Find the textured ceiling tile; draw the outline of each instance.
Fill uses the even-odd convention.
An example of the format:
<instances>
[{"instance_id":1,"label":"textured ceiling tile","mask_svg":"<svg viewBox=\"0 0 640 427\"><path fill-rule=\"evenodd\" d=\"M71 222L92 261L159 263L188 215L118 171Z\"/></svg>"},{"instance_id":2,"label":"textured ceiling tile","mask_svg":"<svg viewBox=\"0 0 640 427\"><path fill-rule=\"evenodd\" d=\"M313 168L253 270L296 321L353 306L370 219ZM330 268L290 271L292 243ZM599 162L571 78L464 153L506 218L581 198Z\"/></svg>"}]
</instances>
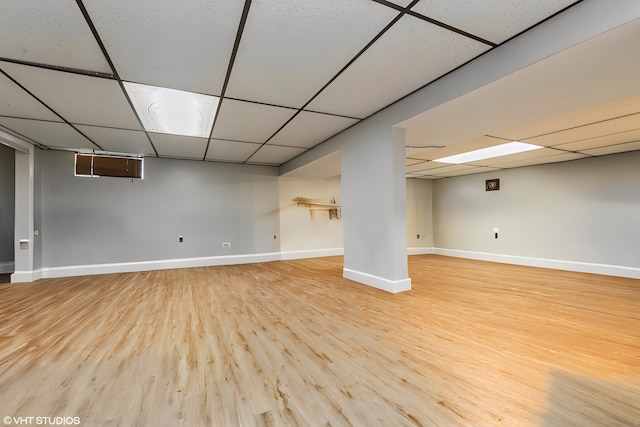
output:
<instances>
[{"instance_id":1,"label":"textured ceiling tile","mask_svg":"<svg viewBox=\"0 0 640 427\"><path fill-rule=\"evenodd\" d=\"M419 179L424 180L435 180L439 179L444 178L444 177L429 175L417 175L407 174L407 178Z\"/></svg>"},{"instance_id":2,"label":"textured ceiling tile","mask_svg":"<svg viewBox=\"0 0 640 427\"><path fill-rule=\"evenodd\" d=\"M570 143L558 145L554 147L564 150L575 151L583 151L591 149L609 146L614 146L625 143L640 140L640 129L634 130L603 136L585 139Z\"/></svg>"},{"instance_id":3,"label":"textured ceiling tile","mask_svg":"<svg viewBox=\"0 0 640 427\"><path fill-rule=\"evenodd\" d=\"M112 80L67 73L14 64L3 64L3 69L16 80L65 119L72 123L140 130L140 126L121 89L117 82Z\"/></svg>"},{"instance_id":4,"label":"textured ceiling tile","mask_svg":"<svg viewBox=\"0 0 640 427\"><path fill-rule=\"evenodd\" d=\"M64 123L39 121L13 118L0 117L0 124L45 146L51 148L77 148L100 149L84 137L70 126Z\"/></svg>"},{"instance_id":5,"label":"textured ceiling tile","mask_svg":"<svg viewBox=\"0 0 640 427\"><path fill-rule=\"evenodd\" d=\"M391 0L390 2L400 6L403 7L407 7L412 1L413 0Z\"/></svg>"},{"instance_id":6,"label":"textured ceiling tile","mask_svg":"<svg viewBox=\"0 0 640 427\"><path fill-rule=\"evenodd\" d=\"M27 1L21 0L3 0L0 19L0 57L24 61L109 73L111 70L80 10L75 2L70 0Z\"/></svg>"},{"instance_id":7,"label":"textured ceiling tile","mask_svg":"<svg viewBox=\"0 0 640 427\"><path fill-rule=\"evenodd\" d=\"M240 162L246 161L254 152L260 148L261 144L249 143L230 141L212 139L207 153L206 160L217 161Z\"/></svg>"},{"instance_id":8,"label":"textured ceiling tile","mask_svg":"<svg viewBox=\"0 0 640 427\"><path fill-rule=\"evenodd\" d=\"M430 148L423 151L412 152L411 157L416 159L431 160L442 158L462 153L499 145L510 141L507 141L487 136L479 137L463 141L440 148Z\"/></svg>"},{"instance_id":9,"label":"textured ceiling tile","mask_svg":"<svg viewBox=\"0 0 640 427\"><path fill-rule=\"evenodd\" d=\"M453 168L446 170L435 170L432 176L437 177L450 177L466 175L488 172L498 170L500 168L477 167L463 167L461 168ZM462 166L461 164L457 166Z\"/></svg>"},{"instance_id":10,"label":"textured ceiling tile","mask_svg":"<svg viewBox=\"0 0 640 427\"><path fill-rule=\"evenodd\" d=\"M298 115L279 132L268 142L271 144L310 148L359 121L355 119L303 111Z\"/></svg>"},{"instance_id":11,"label":"textured ceiling tile","mask_svg":"<svg viewBox=\"0 0 640 427\"><path fill-rule=\"evenodd\" d=\"M467 164L471 164L479 166L494 166L512 162L525 161L529 161L549 156L558 155L560 151L549 148L543 148L535 150L512 154L470 162Z\"/></svg>"},{"instance_id":12,"label":"textured ceiling tile","mask_svg":"<svg viewBox=\"0 0 640 427\"><path fill-rule=\"evenodd\" d=\"M220 96L243 7L243 1L209 1L187 0L183 1L163 0L144 2L125 0L84 0L85 4L112 60L117 71L123 80Z\"/></svg>"},{"instance_id":13,"label":"textured ceiling tile","mask_svg":"<svg viewBox=\"0 0 640 427\"><path fill-rule=\"evenodd\" d=\"M253 2L247 21L227 91L227 96L298 108L306 102L364 47L376 34L399 13L395 10L368 0L345 1L341 0L274 0Z\"/></svg>"},{"instance_id":14,"label":"textured ceiling tile","mask_svg":"<svg viewBox=\"0 0 640 427\"><path fill-rule=\"evenodd\" d=\"M449 1L437 0L422 0L411 10L423 15L452 26L492 42L498 44L534 25L576 1L574 0L549 0L541 1L519 0L484 0L480 1L470 0Z\"/></svg>"},{"instance_id":15,"label":"textured ceiling tile","mask_svg":"<svg viewBox=\"0 0 640 427\"><path fill-rule=\"evenodd\" d=\"M634 142L604 147L581 151L588 154L596 156L612 154L617 153L640 150L640 141L634 141Z\"/></svg>"},{"instance_id":16,"label":"textured ceiling tile","mask_svg":"<svg viewBox=\"0 0 640 427\"><path fill-rule=\"evenodd\" d=\"M276 146L267 144L261 148L247 161L248 163L280 165L305 151L305 149L300 148Z\"/></svg>"},{"instance_id":17,"label":"textured ceiling tile","mask_svg":"<svg viewBox=\"0 0 640 427\"><path fill-rule=\"evenodd\" d=\"M1 73L0 76L0 115L55 121L62 121L58 117L25 91ZM4 65L0 62L0 68Z\"/></svg>"},{"instance_id":18,"label":"textured ceiling tile","mask_svg":"<svg viewBox=\"0 0 640 427\"><path fill-rule=\"evenodd\" d=\"M575 128L593 123L605 121L640 112L640 93L630 96L572 111L515 127L493 133L497 136L518 140L529 138L536 136L549 134L571 128Z\"/></svg>"},{"instance_id":19,"label":"textured ceiling tile","mask_svg":"<svg viewBox=\"0 0 640 427\"><path fill-rule=\"evenodd\" d=\"M420 163L424 163L424 160L411 158L407 157L405 160L405 165L408 166L414 165Z\"/></svg>"},{"instance_id":20,"label":"textured ceiling tile","mask_svg":"<svg viewBox=\"0 0 640 427\"><path fill-rule=\"evenodd\" d=\"M213 137L215 138L249 142L263 143L277 131L296 111L291 109L233 100L229 99L224 99L214 128Z\"/></svg>"},{"instance_id":21,"label":"textured ceiling tile","mask_svg":"<svg viewBox=\"0 0 640 427\"><path fill-rule=\"evenodd\" d=\"M313 101L309 105L307 109L363 118L369 115L437 78L454 68L475 57L488 49L486 45L410 16L405 16L387 32Z\"/></svg>"},{"instance_id":22,"label":"textured ceiling tile","mask_svg":"<svg viewBox=\"0 0 640 427\"><path fill-rule=\"evenodd\" d=\"M103 148L102 150L121 153L156 155L144 132L128 130L78 125L77 128Z\"/></svg>"},{"instance_id":23,"label":"textured ceiling tile","mask_svg":"<svg viewBox=\"0 0 640 427\"><path fill-rule=\"evenodd\" d=\"M509 161L495 165L502 168L510 168L528 166L542 164L554 163L567 161L581 159L589 156L583 154L577 153L559 153L561 154L556 154L544 156L536 158L527 158L519 160L513 161Z\"/></svg>"},{"instance_id":24,"label":"textured ceiling tile","mask_svg":"<svg viewBox=\"0 0 640 427\"><path fill-rule=\"evenodd\" d=\"M160 157L165 157L202 160L204 156L207 142L207 138L200 138L166 134L154 133L149 133L150 136L157 150Z\"/></svg>"},{"instance_id":25,"label":"textured ceiling tile","mask_svg":"<svg viewBox=\"0 0 640 427\"><path fill-rule=\"evenodd\" d=\"M439 163L427 161L423 161L410 165L406 165L405 170L406 173L412 173L431 169L444 167L446 165Z\"/></svg>"},{"instance_id":26,"label":"textured ceiling tile","mask_svg":"<svg viewBox=\"0 0 640 427\"><path fill-rule=\"evenodd\" d=\"M547 146L553 146L578 141L589 138L601 136L605 136L636 129L640 126L640 113L594 123L544 135L538 137L521 139L524 141L535 144Z\"/></svg>"},{"instance_id":27,"label":"textured ceiling tile","mask_svg":"<svg viewBox=\"0 0 640 427\"><path fill-rule=\"evenodd\" d=\"M461 172L475 170L476 172L484 168L478 167L480 166L462 164L456 165L451 165L441 164L440 163L441 167L435 167L430 169L429 173L435 175L454 176Z\"/></svg>"}]
</instances>

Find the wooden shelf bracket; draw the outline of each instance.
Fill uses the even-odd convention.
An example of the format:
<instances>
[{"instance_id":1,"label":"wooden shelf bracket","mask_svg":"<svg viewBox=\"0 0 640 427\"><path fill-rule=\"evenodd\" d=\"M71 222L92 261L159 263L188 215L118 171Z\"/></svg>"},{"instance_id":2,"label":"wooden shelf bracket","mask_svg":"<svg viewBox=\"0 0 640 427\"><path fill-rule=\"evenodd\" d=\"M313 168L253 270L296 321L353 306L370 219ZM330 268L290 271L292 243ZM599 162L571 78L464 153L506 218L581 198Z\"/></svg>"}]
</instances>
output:
<instances>
[{"instance_id":1,"label":"wooden shelf bracket","mask_svg":"<svg viewBox=\"0 0 640 427\"><path fill-rule=\"evenodd\" d=\"M330 219L340 219L341 215L341 207L335 203L335 200L327 201L320 200L316 199L312 199L298 196L291 200L295 202L300 206L309 207L311 213L314 211L327 211Z\"/></svg>"}]
</instances>

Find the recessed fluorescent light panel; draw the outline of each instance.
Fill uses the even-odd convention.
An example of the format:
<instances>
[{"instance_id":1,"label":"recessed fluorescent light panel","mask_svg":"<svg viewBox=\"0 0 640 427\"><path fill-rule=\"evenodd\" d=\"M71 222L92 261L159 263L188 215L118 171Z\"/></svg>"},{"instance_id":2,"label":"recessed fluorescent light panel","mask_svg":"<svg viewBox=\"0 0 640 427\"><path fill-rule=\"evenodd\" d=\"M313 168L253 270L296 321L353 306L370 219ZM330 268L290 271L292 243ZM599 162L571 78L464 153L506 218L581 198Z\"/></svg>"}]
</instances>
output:
<instances>
[{"instance_id":1,"label":"recessed fluorescent light panel","mask_svg":"<svg viewBox=\"0 0 640 427\"><path fill-rule=\"evenodd\" d=\"M123 82L126 90L147 132L153 132L196 137L208 138L210 134L219 101L218 97L165 88L127 82Z\"/></svg>"},{"instance_id":2,"label":"recessed fluorescent light panel","mask_svg":"<svg viewBox=\"0 0 640 427\"><path fill-rule=\"evenodd\" d=\"M477 150L472 151L455 155L433 160L437 162L456 164L468 163L480 160L524 152L544 148L537 145L515 141L512 142Z\"/></svg>"}]
</instances>

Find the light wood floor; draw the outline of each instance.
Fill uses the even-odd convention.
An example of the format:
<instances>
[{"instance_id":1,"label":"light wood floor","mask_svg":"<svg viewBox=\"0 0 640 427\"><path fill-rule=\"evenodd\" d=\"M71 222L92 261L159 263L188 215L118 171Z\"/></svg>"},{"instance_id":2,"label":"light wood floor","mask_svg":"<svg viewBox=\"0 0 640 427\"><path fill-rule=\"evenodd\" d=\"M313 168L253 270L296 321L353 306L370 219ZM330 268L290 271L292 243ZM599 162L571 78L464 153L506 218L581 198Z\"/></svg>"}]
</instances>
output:
<instances>
[{"instance_id":1,"label":"light wood floor","mask_svg":"<svg viewBox=\"0 0 640 427\"><path fill-rule=\"evenodd\" d=\"M640 281L432 256L411 256L409 265L414 290L394 295L342 279L340 257L244 265L43 280L30 284L0 284L0 417L79 417L81 426L499 426L640 426Z\"/></svg>"}]
</instances>

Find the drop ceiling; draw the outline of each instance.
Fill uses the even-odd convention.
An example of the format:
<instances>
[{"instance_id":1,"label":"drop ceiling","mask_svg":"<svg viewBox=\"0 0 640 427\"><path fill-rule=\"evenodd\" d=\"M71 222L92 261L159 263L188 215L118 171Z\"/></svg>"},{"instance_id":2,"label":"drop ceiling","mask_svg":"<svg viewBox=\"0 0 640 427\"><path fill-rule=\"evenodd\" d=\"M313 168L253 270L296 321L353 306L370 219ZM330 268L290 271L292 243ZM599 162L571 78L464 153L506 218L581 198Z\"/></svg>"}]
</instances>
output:
<instances>
[{"instance_id":1,"label":"drop ceiling","mask_svg":"<svg viewBox=\"0 0 640 427\"><path fill-rule=\"evenodd\" d=\"M571 13L575 0L492 0L457 2L446 0L326 0L212 1L196 0L144 3L125 0L52 0L45 2L6 1L0 19L0 129L43 149L90 150L137 154L158 157L279 166L442 76L559 13ZM435 165L431 160L469 148L479 148L514 137L545 146L543 160L563 160L638 148L638 99L631 97L617 115L604 123L594 111L586 122L568 113L565 126L549 118L527 125L445 141L424 132L429 118L408 122L407 170L409 176L429 178L536 163L528 157L466 165ZM215 122L208 139L150 133L142 126L123 87L123 82L142 83L221 97ZM422 145L426 139L447 149L411 148L416 139Z\"/></svg>"}]
</instances>

